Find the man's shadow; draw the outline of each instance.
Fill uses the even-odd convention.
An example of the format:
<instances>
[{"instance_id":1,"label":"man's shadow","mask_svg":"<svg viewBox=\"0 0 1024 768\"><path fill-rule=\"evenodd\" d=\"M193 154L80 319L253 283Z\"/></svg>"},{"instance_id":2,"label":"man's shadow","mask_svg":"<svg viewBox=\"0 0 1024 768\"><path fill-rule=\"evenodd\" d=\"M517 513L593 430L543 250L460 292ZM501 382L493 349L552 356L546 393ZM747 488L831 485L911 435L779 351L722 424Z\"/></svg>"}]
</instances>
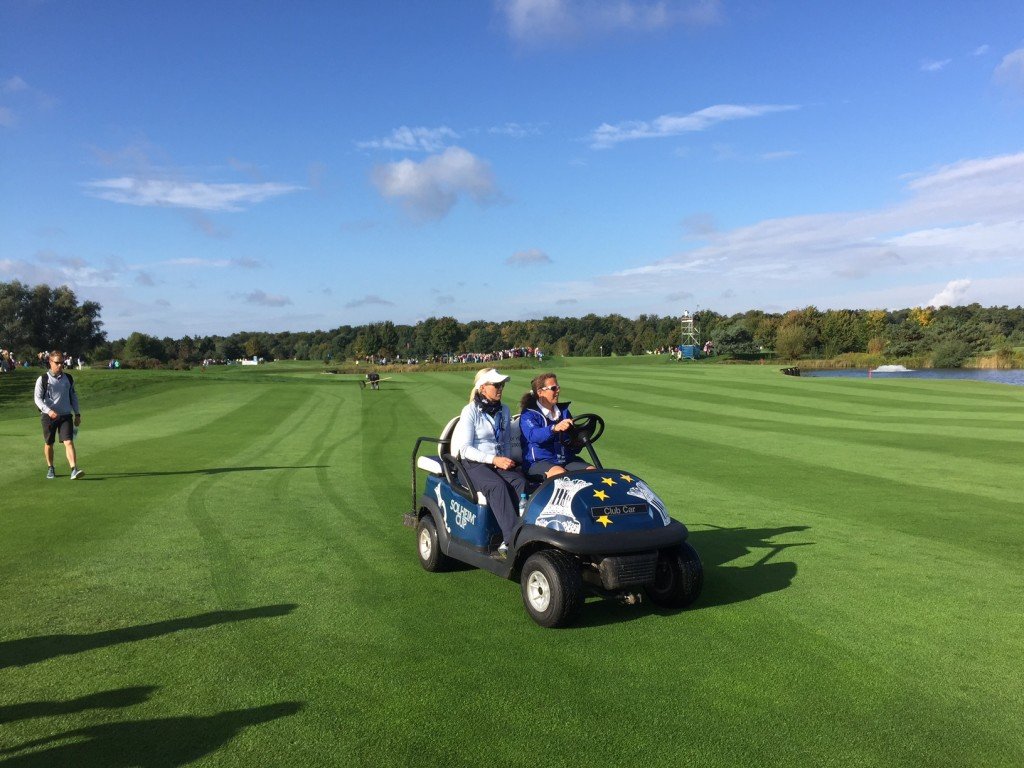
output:
<instances>
[{"instance_id":1,"label":"man's shadow","mask_svg":"<svg viewBox=\"0 0 1024 768\"><path fill-rule=\"evenodd\" d=\"M214 475L238 472L250 472L283 469L311 469L326 468L330 465L307 465L305 466L259 466L237 467L216 467L185 470L133 472L107 472L95 474L86 474L83 479L94 481L112 478L151 477L182 475Z\"/></svg>"},{"instance_id":2,"label":"man's shadow","mask_svg":"<svg viewBox=\"0 0 1024 768\"><path fill-rule=\"evenodd\" d=\"M186 716L102 724L76 729L29 741L0 750L0 766L7 768L52 768L56 766L74 766L78 768L173 768L190 764L214 752L232 740L245 728L296 714L304 705L298 702L282 702L271 705L228 711L208 716Z\"/></svg>"},{"instance_id":3,"label":"man's shadow","mask_svg":"<svg viewBox=\"0 0 1024 768\"><path fill-rule=\"evenodd\" d=\"M797 574L797 563L790 561L776 561L777 556L788 548L808 546L814 542L773 542L776 537L807 530L809 526L789 526L772 528L720 527L704 523L699 530L691 530L688 540L700 556L704 571L704 585L701 595L693 606L697 609L731 604L748 600L789 587ZM753 564L732 566L727 564L751 553L764 553Z\"/></svg>"},{"instance_id":4,"label":"man's shadow","mask_svg":"<svg viewBox=\"0 0 1024 768\"><path fill-rule=\"evenodd\" d=\"M135 626L90 633L49 635L0 641L0 669L18 666L24 666L57 657L74 654L118 644L148 639L188 629L197 629L252 619L276 617L289 614L296 608L297 604L282 604L237 610L222 610Z\"/></svg>"},{"instance_id":5,"label":"man's shadow","mask_svg":"<svg viewBox=\"0 0 1024 768\"><path fill-rule=\"evenodd\" d=\"M154 686L140 686L99 692L64 701L53 700L29 702L0 706L0 725L23 720L81 713L89 710L122 708L145 703L158 688Z\"/></svg>"}]
</instances>

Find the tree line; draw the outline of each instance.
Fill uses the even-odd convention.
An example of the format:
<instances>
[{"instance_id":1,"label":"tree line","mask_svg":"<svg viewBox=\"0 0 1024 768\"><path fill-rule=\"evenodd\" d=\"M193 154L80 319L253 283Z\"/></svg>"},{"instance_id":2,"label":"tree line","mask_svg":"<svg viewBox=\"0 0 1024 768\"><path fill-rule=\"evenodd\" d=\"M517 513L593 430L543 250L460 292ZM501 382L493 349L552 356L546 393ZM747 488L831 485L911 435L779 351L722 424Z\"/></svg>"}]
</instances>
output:
<instances>
[{"instance_id":1,"label":"tree line","mask_svg":"<svg viewBox=\"0 0 1024 768\"><path fill-rule=\"evenodd\" d=\"M461 322L452 317L431 317L411 325L385 321L356 326L345 325L329 330L282 332L247 331L225 335L158 337L139 332L111 341L103 330L98 302L80 302L69 287L27 286L17 281L0 284L0 345L23 354L56 346L92 361L119 359L130 364L190 366L207 359L231 360L246 357L332 361L372 358L427 361L458 353L485 353L517 347L539 347L548 355L580 356L637 355L673 348L682 342L680 321L674 316L641 315L633 320L618 314L521 320ZM855 310L819 310L812 306L779 314L754 310L728 315L702 309L693 315L701 340L713 340L717 354L745 358L772 356L786 360L804 357L833 358L847 354L866 353L885 360L926 360L937 367L956 367L969 358L989 351L1013 359L1015 347L1024 346L1024 308L969 306L958 307Z\"/></svg>"}]
</instances>

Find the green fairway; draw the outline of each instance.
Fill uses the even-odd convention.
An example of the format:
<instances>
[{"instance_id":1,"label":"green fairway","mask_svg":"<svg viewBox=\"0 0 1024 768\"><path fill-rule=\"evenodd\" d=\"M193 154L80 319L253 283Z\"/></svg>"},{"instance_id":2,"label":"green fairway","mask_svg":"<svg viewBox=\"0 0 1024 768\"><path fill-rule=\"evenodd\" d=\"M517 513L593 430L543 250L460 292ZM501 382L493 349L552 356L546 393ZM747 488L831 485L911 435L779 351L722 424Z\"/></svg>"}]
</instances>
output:
<instances>
[{"instance_id":1,"label":"green fairway","mask_svg":"<svg viewBox=\"0 0 1024 768\"><path fill-rule=\"evenodd\" d=\"M769 367L669 363L665 358L559 359L552 363L575 413L599 412L608 424L598 449L604 465L640 474L687 526L705 565L705 591L693 609L678 613L590 600L575 627L543 630L525 614L517 584L474 569L428 575L416 561L414 532L400 523L410 504L410 455L416 436L435 435L466 401L472 373L395 374L377 393L300 363L181 372L75 371L84 422L77 442L84 478L71 482L61 446L56 451L57 480L45 481L39 420L30 399L35 370L0 378L0 766L539 766L1021 766L1024 755L1024 388L962 381L794 378ZM505 396L513 409L531 374L517 370Z\"/></svg>"}]
</instances>

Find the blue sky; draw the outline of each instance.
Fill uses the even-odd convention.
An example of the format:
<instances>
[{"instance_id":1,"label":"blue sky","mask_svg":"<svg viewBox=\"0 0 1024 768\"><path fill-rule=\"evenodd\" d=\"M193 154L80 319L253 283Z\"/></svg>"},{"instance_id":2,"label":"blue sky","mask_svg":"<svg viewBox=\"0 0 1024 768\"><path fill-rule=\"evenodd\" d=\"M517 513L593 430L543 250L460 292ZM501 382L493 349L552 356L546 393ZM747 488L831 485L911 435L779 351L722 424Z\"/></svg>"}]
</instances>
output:
<instances>
[{"instance_id":1,"label":"blue sky","mask_svg":"<svg viewBox=\"0 0 1024 768\"><path fill-rule=\"evenodd\" d=\"M1024 294L1024 2L742 2L731 0L435 0L431 2L62 2L58 0L0 0L0 280L70 285L80 297L101 302L105 327L112 339L137 331L176 337L247 330L312 330L388 319L408 324L432 315L499 320L593 313L678 314L685 309L887 308L940 304L1020 305Z\"/></svg>"}]
</instances>

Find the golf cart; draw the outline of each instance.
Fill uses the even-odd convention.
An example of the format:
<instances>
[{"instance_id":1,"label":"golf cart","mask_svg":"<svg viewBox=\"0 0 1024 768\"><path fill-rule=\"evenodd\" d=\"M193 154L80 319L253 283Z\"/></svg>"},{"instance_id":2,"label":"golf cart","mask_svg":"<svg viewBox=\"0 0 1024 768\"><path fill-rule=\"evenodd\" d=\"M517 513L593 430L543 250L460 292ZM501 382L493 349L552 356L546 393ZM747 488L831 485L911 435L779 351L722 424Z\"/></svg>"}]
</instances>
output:
<instances>
[{"instance_id":1,"label":"golf cart","mask_svg":"<svg viewBox=\"0 0 1024 768\"><path fill-rule=\"evenodd\" d=\"M431 572L444 571L459 561L520 582L525 608L533 620L544 627L562 627L574 621L588 593L632 604L640 603L643 595L660 608L682 609L693 603L702 591L703 569L697 552L687 543L687 527L670 518L662 500L634 473L604 467L593 446L604 431L604 420L594 413L577 416L569 433L569 449L578 455L585 449L595 470L576 471L543 481L521 505L521 517L504 558L495 551L503 536L483 494L475 490L452 441L458 416L449 421L438 438L418 437L412 455L412 511L404 515L404 523L417 531L417 551L422 567ZM521 463L520 430L517 416L512 423L512 458ZM418 469L426 475L422 493L417 495ZM423 444L436 444L436 454L420 453Z\"/></svg>"}]
</instances>

